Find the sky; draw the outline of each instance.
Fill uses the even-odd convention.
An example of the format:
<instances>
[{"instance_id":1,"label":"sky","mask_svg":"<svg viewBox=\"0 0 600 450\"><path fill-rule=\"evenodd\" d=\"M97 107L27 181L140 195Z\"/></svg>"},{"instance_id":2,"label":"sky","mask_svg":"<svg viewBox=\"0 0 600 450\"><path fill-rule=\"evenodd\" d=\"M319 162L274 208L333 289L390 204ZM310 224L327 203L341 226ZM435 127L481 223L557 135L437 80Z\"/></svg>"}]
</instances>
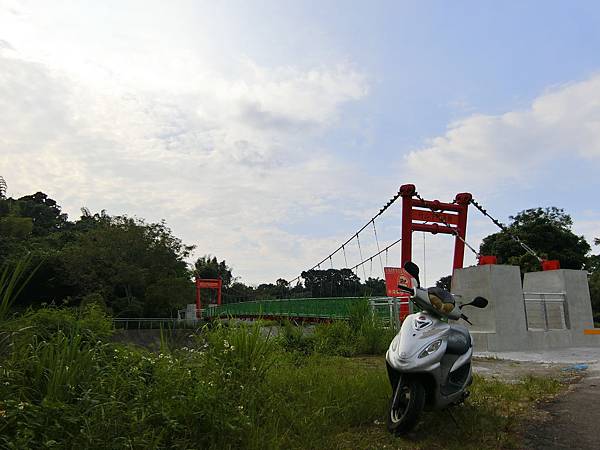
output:
<instances>
[{"instance_id":1,"label":"sky","mask_svg":"<svg viewBox=\"0 0 600 450\"><path fill-rule=\"evenodd\" d=\"M424 198L451 201L458 192L469 192L499 220L509 223L509 217L527 208L554 206L563 208L574 218L573 230L591 242L600 235L600 32L600 6L597 2L509 1L172 1L0 1L0 173L8 183L8 195L16 197L42 191L57 201L73 220L79 217L81 207L165 222L187 244L197 245L194 257L210 254L226 260L243 283L258 283L293 278L323 258L361 227L406 183L413 183ZM451 272L453 242L449 236L414 234L412 251L428 285ZM353 266L378 250L372 226L360 235L361 249L354 243L327 263L336 267ZM399 201L375 222L380 248L400 238L400 205ZM466 240L477 249L482 238L498 230L490 221L471 210ZM359 276L382 276L382 265L399 265L399 247L359 269ZM466 265L475 264L475 256L467 250Z\"/></svg>"}]
</instances>

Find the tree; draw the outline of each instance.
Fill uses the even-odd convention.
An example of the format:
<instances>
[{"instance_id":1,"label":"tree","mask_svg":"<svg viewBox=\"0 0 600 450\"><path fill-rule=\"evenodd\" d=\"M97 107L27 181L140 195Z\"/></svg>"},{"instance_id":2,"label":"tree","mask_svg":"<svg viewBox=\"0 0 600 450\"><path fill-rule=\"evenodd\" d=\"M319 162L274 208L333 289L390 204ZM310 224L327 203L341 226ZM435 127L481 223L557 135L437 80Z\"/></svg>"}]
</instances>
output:
<instances>
[{"instance_id":1,"label":"tree","mask_svg":"<svg viewBox=\"0 0 600 450\"><path fill-rule=\"evenodd\" d=\"M136 315L147 314L169 316L173 310L193 301L192 280L185 261L193 247L187 246L171 234L171 230L162 222L146 224L142 219L134 219L123 216L109 217L105 215L96 217L96 223L93 228L90 223L86 224L85 231L77 232L71 241L62 250L59 255L62 270L59 276L70 286L74 299L94 293L101 295L115 315ZM181 293L187 290L190 294L188 299Z\"/></svg>"},{"instance_id":2,"label":"tree","mask_svg":"<svg viewBox=\"0 0 600 450\"><path fill-rule=\"evenodd\" d=\"M321 297L352 296L363 295L363 287L358 276L353 273L350 269L345 268L343 269L311 270L302 272L301 276L304 280L306 289L310 291L312 297Z\"/></svg>"},{"instance_id":3,"label":"tree","mask_svg":"<svg viewBox=\"0 0 600 450\"><path fill-rule=\"evenodd\" d=\"M448 275L440 278L436 283L436 287L438 287L446 290L449 291L451 290L452 276L453 275Z\"/></svg>"},{"instance_id":4,"label":"tree","mask_svg":"<svg viewBox=\"0 0 600 450\"><path fill-rule=\"evenodd\" d=\"M194 287L189 278L171 278L161 279L149 285L145 292L144 313L147 317L158 317L168 315L176 318L177 310L182 308L189 303L193 303L194 299Z\"/></svg>"},{"instance_id":5,"label":"tree","mask_svg":"<svg viewBox=\"0 0 600 450\"><path fill-rule=\"evenodd\" d=\"M561 268L572 269L582 269L585 265L590 247L583 236L577 236L571 231L572 223L572 218L561 209L554 207L548 208L536 208L525 210L509 218L512 222L507 230L536 251L540 257L547 259L556 259L560 261ZM519 265L522 272L536 271L540 269L538 261L524 250L505 230L485 237L480 247L480 254L497 255L499 263Z\"/></svg>"},{"instance_id":6,"label":"tree","mask_svg":"<svg viewBox=\"0 0 600 450\"><path fill-rule=\"evenodd\" d=\"M232 272L231 268L227 266L225 260L218 262L217 258L206 255L197 259L194 265L195 269L195 275L201 278L216 279L221 278L224 287L230 286L232 279Z\"/></svg>"},{"instance_id":7,"label":"tree","mask_svg":"<svg viewBox=\"0 0 600 450\"><path fill-rule=\"evenodd\" d=\"M37 192L37 193L19 198L15 203L19 216L31 218L33 225L32 233L37 236L44 235L57 231L68 224L67 218L67 214L61 213L61 209L55 200L51 199L44 192Z\"/></svg>"},{"instance_id":8,"label":"tree","mask_svg":"<svg viewBox=\"0 0 600 450\"><path fill-rule=\"evenodd\" d=\"M46 302L59 304L65 301L75 305L93 298L102 303L116 315L129 316L151 315L170 316L176 309L194 301L192 275L185 260L193 248L182 243L164 223L147 223L142 220L119 216L111 217L104 211L93 215L83 207L81 219L71 222L55 201L41 191L18 199L0 197L0 265L13 263L26 254L30 254L32 263L38 268L14 307L22 308Z\"/></svg>"},{"instance_id":9,"label":"tree","mask_svg":"<svg viewBox=\"0 0 600 450\"><path fill-rule=\"evenodd\" d=\"M596 327L600 325L600 255L595 255L589 258L593 261L590 265L594 270L590 270L591 274L589 278L589 282L590 296L593 310L594 314L594 322L596 323ZM600 239L596 238L594 241L595 245L600 245Z\"/></svg>"},{"instance_id":10,"label":"tree","mask_svg":"<svg viewBox=\"0 0 600 450\"><path fill-rule=\"evenodd\" d=\"M386 285L384 279L376 278L369 277L364 284L364 295L371 296L386 296L387 291L386 290Z\"/></svg>"}]
</instances>

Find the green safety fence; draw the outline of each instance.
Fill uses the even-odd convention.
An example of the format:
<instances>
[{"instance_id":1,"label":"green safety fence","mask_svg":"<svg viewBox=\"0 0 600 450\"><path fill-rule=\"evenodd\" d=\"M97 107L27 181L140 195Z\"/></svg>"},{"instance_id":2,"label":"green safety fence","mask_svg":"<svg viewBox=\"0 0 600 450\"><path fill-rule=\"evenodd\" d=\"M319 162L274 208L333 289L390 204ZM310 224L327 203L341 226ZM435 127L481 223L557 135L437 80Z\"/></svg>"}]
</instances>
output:
<instances>
[{"instance_id":1,"label":"green safety fence","mask_svg":"<svg viewBox=\"0 0 600 450\"><path fill-rule=\"evenodd\" d=\"M316 318L345 319L349 318L349 312L352 305L362 301L366 301L365 297L335 297L333 298L311 298L289 299L280 299L253 301L229 304L208 308L203 312L204 317L211 318L234 316L270 316L283 317Z\"/></svg>"}]
</instances>

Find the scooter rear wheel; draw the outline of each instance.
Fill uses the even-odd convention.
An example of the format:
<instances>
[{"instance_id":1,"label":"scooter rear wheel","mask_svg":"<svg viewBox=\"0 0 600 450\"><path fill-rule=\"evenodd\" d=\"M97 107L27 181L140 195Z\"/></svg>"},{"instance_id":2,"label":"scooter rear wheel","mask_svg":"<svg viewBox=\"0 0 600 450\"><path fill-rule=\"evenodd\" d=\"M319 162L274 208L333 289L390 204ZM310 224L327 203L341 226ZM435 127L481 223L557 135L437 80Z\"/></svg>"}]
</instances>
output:
<instances>
[{"instance_id":1,"label":"scooter rear wheel","mask_svg":"<svg viewBox=\"0 0 600 450\"><path fill-rule=\"evenodd\" d=\"M397 435L405 433L411 430L417 423L425 404L425 390L421 382L414 378L410 378L406 380L401 379L393 393L387 415L387 427L389 431Z\"/></svg>"}]
</instances>

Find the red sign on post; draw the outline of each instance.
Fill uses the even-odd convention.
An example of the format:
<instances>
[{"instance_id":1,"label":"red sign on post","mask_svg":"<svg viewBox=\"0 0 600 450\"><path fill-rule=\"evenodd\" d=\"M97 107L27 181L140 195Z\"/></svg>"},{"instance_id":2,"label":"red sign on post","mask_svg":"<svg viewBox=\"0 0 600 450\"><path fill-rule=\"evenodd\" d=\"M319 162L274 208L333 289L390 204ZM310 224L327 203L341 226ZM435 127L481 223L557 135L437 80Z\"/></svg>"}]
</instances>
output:
<instances>
[{"instance_id":1,"label":"red sign on post","mask_svg":"<svg viewBox=\"0 0 600 450\"><path fill-rule=\"evenodd\" d=\"M411 275L403 268L385 267L384 269L387 297L396 297L400 298L400 319L402 320L410 313L409 304L410 295L398 289L399 284L405 286L412 288L413 286Z\"/></svg>"}]
</instances>

